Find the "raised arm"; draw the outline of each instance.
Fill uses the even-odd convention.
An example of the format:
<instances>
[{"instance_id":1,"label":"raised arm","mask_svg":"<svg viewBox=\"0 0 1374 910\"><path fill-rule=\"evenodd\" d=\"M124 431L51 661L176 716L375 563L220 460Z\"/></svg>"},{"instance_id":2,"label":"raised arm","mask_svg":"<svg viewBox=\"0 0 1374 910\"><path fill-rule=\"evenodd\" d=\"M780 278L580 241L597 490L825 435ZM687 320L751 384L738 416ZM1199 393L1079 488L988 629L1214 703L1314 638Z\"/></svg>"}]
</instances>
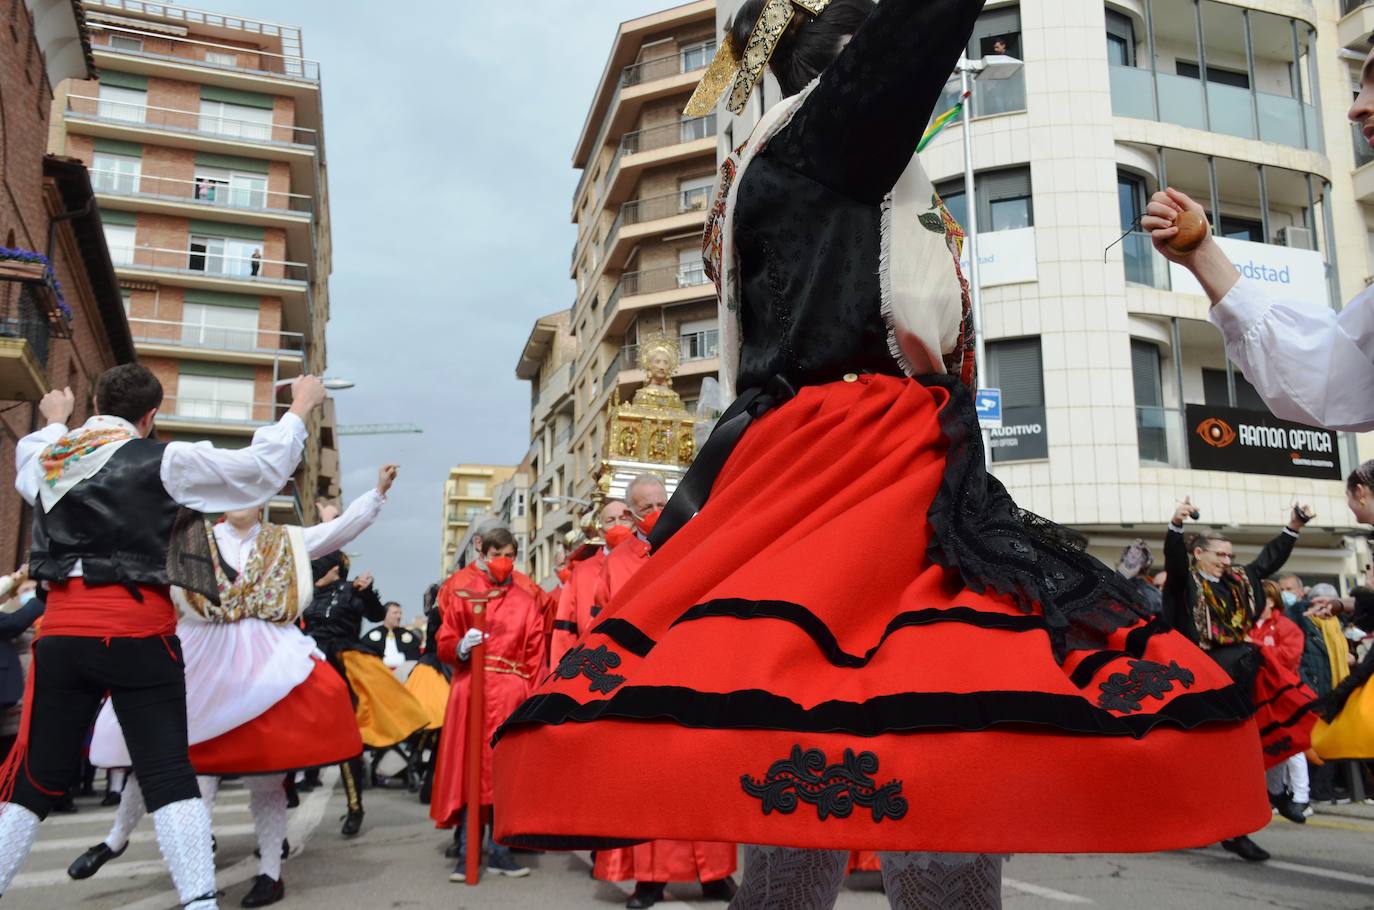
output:
<instances>
[{"instance_id":1,"label":"raised arm","mask_svg":"<svg viewBox=\"0 0 1374 910\"><path fill-rule=\"evenodd\" d=\"M884 199L907 168L942 91L967 45L984 0L883 0L837 58L823 73L811 94L786 128L770 142L768 151L813 180L860 201L876 203Z\"/></svg>"},{"instance_id":2,"label":"raised arm","mask_svg":"<svg viewBox=\"0 0 1374 910\"><path fill-rule=\"evenodd\" d=\"M353 501L344 512L334 519L303 529L303 537L311 559L329 554L346 546L370 527L376 520L386 500L386 496L396 476L397 466L388 464L379 471L378 485Z\"/></svg>"},{"instance_id":3,"label":"raised arm","mask_svg":"<svg viewBox=\"0 0 1374 910\"><path fill-rule=\"evenodd\" d=\"M16 449L16 489L30 506L36 502L41 481L41 470L37 463L40 454L68 432L68 422L74 409L75 397L69 388L47 392L38 405L46 424L43 428L20 439Z\"/></svg>"},{"instance_id":4,"label":"raised arm","mask_svg":"<svg viewBox=\"0 0 1374 910\"><path fill-rule=\"evenodd\" d=\"M1282 532L1268 543L1254 561L1248 564L1247 568L1261 579L1269 577L1278 572L1289 559L1299 536L1299 532L1292 528L1285 528Z\"/></svg>"},{"instance_id":5,"label":"raised arm","mask_svg":"<svg viewBox=\"0 0 1374 910\"><path fill-rule=\"evenodd\" d=\"M1169 625L1196 643L1200 637L1193 620L1188 600L1188 583L1189 571L1188 556L1181 518L1177 514L1167 531L1164 546L1166 578L1162 596L1164 618Z\"/></svg>"}]
</instances>

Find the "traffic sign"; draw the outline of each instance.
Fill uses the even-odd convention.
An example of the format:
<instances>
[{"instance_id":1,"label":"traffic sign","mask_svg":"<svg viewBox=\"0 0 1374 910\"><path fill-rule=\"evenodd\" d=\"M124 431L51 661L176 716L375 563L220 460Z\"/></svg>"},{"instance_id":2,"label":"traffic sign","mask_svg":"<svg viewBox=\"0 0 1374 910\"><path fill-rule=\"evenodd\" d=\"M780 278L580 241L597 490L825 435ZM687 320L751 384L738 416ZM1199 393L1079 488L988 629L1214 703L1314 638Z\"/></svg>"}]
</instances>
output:
<instances>
[{"instance_id":1,"label":"traffic sign","mask_svg":"<svg viewBox=\"0 0 1374 910\"><path fill-rule=\"evenodd\" d=\"M1000 428L1003 422L1003 413L1002 390L997 388L978 389L975 398L975 407L980 425L985 429Z\"/></svg>"}]
</instances>

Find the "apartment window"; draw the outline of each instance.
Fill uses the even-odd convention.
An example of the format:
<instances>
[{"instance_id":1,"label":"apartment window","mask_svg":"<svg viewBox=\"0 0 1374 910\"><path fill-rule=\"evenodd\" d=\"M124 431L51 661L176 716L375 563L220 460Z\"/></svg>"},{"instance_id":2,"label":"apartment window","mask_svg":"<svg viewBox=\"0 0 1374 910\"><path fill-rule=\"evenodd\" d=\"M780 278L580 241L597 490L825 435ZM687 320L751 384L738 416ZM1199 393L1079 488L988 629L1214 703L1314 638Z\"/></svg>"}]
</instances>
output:
<instances>
[{"instance_id":1,"label":"apartment window","mask_svg":"<svg viewBox=\"0 0 1374 910\"><path fill-rule=\"evenodd\" d=\"M1219 222L1217 231L1218 235L1226 238L1261 243L1265 241L1262 221L1232 216L1222 215Z\"/></svg>"},{"instance_id":2,"label":"apartment window","mask_svg":"<svg viewBox=\"0 0 1374 910\"><path fill-rule=\"evenodd\" d=\"M189 243L188 269L215 274L245 277L257 276L261 262L261 242L230 238L192 234ZM252 258L256 252L258 259Z\"/></svg>"},{"instance_id":3,"label":"apartment window","mask_svg":"<svg viewBox=\"0 0 1374 910\"><path fill-rule=\"evenodd\" d=\"M257 140L267 140L272 138L272 110L251 106L201 99L200 104L199 130L211 132L232 137Z\"/></svg>"},{"instance_id":4,"label":"apartment window","mask_svg":"<svg viewBox=\"0 0 1374 910\"><path fill-rule=\"evenodd\" d=\"M138 192L141 167L141 158L136 156L97 152L93 156L90 174L93 186L97 191L121 194L130 194Z\"/></svg>"},{"instance_id":5,"label":"apartment window","mask_svg":"<svg viewBox=\"0 0 1374 910\"><path fill-rule=\"evenodd\" d=\"M116 265L124 265L131 264L134 259L136 229L134 225L124 225L105 223L103 227L106 242L112 262Z\"/></svg>"},{"instance_id":6,"label":"apartment window","mask_svg":"<svg viewBox=\"0 0 1374 910\"><path fill-rule=\"evenodd\" d=\"M212 64L227 66L236 66L238 62L238 57L236 53L230 52L207 50L205 53L205 61Z\"/></svg>"},{"instance_id":7,"label":"apartment window","mask_svg":"<svg viewBox=\"0 0 1374 910\"><path fill-rule=\"evenodd\" d=\"M1164 463L1169 462L1167 428L1170 414L1164 410L1163 403L1161 360L1160 350L1156 344L1143 340L1131 339L1131 351L1134 391L1137 414L1137 433L1140 458L1145 461Z\"/></svg>"},{"instance_id":8,"label":"apartment window","mask_svg":"<svg viewBox=\"0 0 1374 910\"><path fill-rule=\"evenodd\" d=\"M468 498L488 498L487 484L483 481L468 481L464 483L465 495Z\"/></svg>"},{"instance_id":9,"label":"apartment window","mask_svg":"<svg viewBox=\"0 0 1374 910\"><path fill-rule=\"evenodd\" d=\"M1108 9L1106 13L1106 38L1109 65L1120 67L1134 67L1136 63L1134 24L1130 17Z\"/></svg>"},{"instance_id":10,"label":"apartment window","mask_svg":"<svg viewBox=\"0 0 1374 910\"><path fill-rule=\"evenodd\" d=\"M247 421L253 419L254 379L247 378L189 375L183 374L179 377L177 396L174 404L176 416L231 421Z\"/></svg>"},{"instance_id":11,"label":"apartment window","mask_svg":"<svg viewBox=\"0 0 1374 910\"><path fill-rule=\"evenodd\" d=\"M704 139L713 135L715 131L715 118L712 114L704 117L683 119L680 124L680 141L684 143Z\"/></svg>"},{"instance_id":12,"label":"apartment window","mask_svg":"<svg viewBox=\"0 0 1374 910\"><path fill-rule=\"evenodd\" d=\"M708 66L717 51L717 43L715 38L707 41L690 44L683 47L680 52L682 72L687 72L702 69Z\"/></svg>"},{"instance_id":13,"label":"apartment window","mask_svg":"<svg viewBox=\"0 0 1374 910\"><path fill-rule=\"evenodd\" d=\"M256 349L259 323L259 313L257 309L245 307L231 307L192 303L186 303L183 308L183 322L182 337L183 343L192 346L244 350Z\"/></svg>"},{"instance_id":14,"label":"apartment window","mask_svg":"<svg viewBox=\"0 0 1374 910\"><path fill-rule=\"evenodd\" d=\"M716 318L684 322L680 324L679 330L681 353L684 361L712 358L718 356L719 348L719 333Z\"/></svg>"},{"instance_id":15,"label":"apartment window","mask_svg":"<svg viewBox=\"0 0 1374 910\"><path fill-rule=\"evenodd\" d=\"M690 246L679 250L677 279L679 288L691 287L703 284L707 281L700 247Z\"/></svg>"},{"instance_id":16,"label":"apartment window","mask_svg":"<svg viewBox=\"0 0 1374 910\"><path fill-rule=\"evenodd\" d=\"M703 211L708 207L711 201L710 195L715 183L714 174L705 176L681 180L679 184L680 200L679 204L681 212Z\"/></svg>"},{"instance_id":17,"label":"apartment window","mask_svg":"<svg viewBox=\"0 0 1374 910\"><path fill-rule=\"evenodd\" d=\"M142 38L130 35L112 34L109 37L108 46L113 49L119 50L141 52L143 49L143 42Z\"/></svg>"},{"instance_id":18,"label":"apartment window","mask_svg":"<svg viewBox=\"0 0 1374 910\"><path fill-rule=\"evenodd\" d=\"M1021 25L1018 6L985 12L979 18L968 47L969 57L976 58L1000 54L1024 60L1021 38ZM975 95L974 116L982 116L1024 110L1026 106L1024 74L1018 73L1006 80L984 80L979 82ZM946 106L935 114L942 113Z\"/></svg>"},{"instance_id":19,"label":"apartment window","mask_svg":"<svg viewBox=\"0 0 1374 910\"><path fill-rule=\"evenodd\" d=\"M265 175L239 172L228 169L197 165L195 173L195 198L212 204L244 208L266 208L267 179Z\"/></svg>"},{"instance_id":20,"label":"apartment window","mask_svg":"<svg viewBox=\"0 0 1374 910\"><path fill-rule=\"evenodd\" d=\"M1145 180L1138 176L1118 171L1118 200L1119 214L1122 231L1133 231L1122 242L1125 278L1128 283L1150 286L1157 286L1155 255L1149 236L1140 230L1136 220L1145 209L1147 188Z\"/></svg>"},{"instance_id":21,"label":"apartment window","mask_svg":"<svg viewBox=\"0 0 1374 910\"><path fill-rule=\"evenodd\" d=\"M516 491L514 495L513 506L513 514L516 519L525 518L527 511L527 493L524 491Z\"/></svg>"},{"instance_id":22,"label":"apartment window","mask_svg":"<svg viewBox=\"0 0 1374 910\"><path fill-rule=\"evenodd\" d=\"M1040 338L1026 338L987 343L988 371L993 386L1001 389L1003 398L1003 427L990 432L993 463L1048 458L1048 446Z\"/></svg>"},{"instance_id":23,"label":"apartment window","mask_svg":"<svg viewBox=\"0 0 1374 910\"><path fill-rule=\"evenodd\" d=\"M1034 226L1033 201L1029 167L1020 167L976 174L975 187L978 200L978 222L980 231L988 233ZM954 218L962 225L968 222L963 180L941 182L936 189Z\"/></svg>"},{"instance_id":24,"label":"apartment window","mask_svg":"<svg viewBox=\"0 0 1374 910\"><path fill-rule=\"evenodd\" d=\"M1203 369L1204 404L1215 407L1229 407L1227 370L1223 369ZM1269 411L1256 389L1237 369L1234 376L1236 395L1236 407L1244 410L1268 413Z\"/></svg>"},{"instance_id":25,"label":"apartment window","mask_svg":"<svg viewBox=\"0 0 1374 910\"><path fill-rule=\"evenodd\" d=\"M142 123L146 119L147 101L147 91L121 87L101 83L98 87L97 115L102 118L127 122Z\"/></svg>"},{"instance_id":26,"label":"apartment window","mask_svg":"<svg viewBox=\"0 0 1374 910\"><path fill-rule=\"evenodd\" d=\"M1207 81L1213 84L1226 85L1246 89L1250 88L1249 76L1245 71L1223 68L1208 64L1207 70ZM1197 63L1177 60L1175 64L1177 75L1188 78L1198 79L1200 75L1200 68Z\"/></svg>"}]
</instances>

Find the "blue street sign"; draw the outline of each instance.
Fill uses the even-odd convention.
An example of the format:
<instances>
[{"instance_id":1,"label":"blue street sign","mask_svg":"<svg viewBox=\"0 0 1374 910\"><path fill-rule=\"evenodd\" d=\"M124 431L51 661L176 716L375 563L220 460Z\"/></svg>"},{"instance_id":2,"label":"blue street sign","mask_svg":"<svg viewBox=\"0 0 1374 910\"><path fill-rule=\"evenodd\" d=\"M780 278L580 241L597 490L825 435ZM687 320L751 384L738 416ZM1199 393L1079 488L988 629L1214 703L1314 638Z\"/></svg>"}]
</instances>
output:
<instances>
[{"instance_id":1,"label":"blue street sign","mask_svg":"<svg viewBox=\"0 0 1374 910\"><path fill-rule=\"evenodd\" d=\"M995 388L989 389L978 389L975 398L976 411L980 425L984 428L998 428L1002 427L1003 415L1002 390Z\"/></svg>"}]
</instances>

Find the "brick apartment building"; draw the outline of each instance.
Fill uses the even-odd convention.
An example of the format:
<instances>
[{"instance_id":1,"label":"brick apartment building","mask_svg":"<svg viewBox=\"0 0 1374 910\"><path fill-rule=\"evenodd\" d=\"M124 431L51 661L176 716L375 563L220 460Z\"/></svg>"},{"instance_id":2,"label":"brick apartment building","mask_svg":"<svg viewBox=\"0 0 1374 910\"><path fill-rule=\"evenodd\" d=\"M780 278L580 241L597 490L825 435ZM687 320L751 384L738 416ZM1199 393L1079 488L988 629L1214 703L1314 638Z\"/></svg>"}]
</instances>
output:
<instances>
[{"instance_id":1,"label":"brick apartment building","mask_svg":"<svg viewBox=\"0 0 1374 910\"><path fill-rule=\"evenodd\" d=\"M319 65L303 57L299 28L169 5L117 0L84 0L99 79L75 79L59 88L51 147L89 165L139 360L158 375L167 393L158 426L164 438L204 440L231 447L245 444L257 428L278 418L290 396L282 386L303 372L323 373L326 364L325 327L329 315L330 231ZM274 519L313 522L315 498L338 495L339 469L332 406L310 426L311 440L294 483L272 502Z\"/></svg>"},{"instance_id":2,"label":"brick apartment building","mask_svg":"<svg viewBox=\"0 0 1374 910\"><path fill-rule=\"evenodd\" d=\"M30 514L14 487L16 441L41 424L36 402L50 389L70 386L77 396L75 423L90 417L93 382L104 369L136 359L87 170L79 161L45 155L55 87L68 78L89 78L96 72L80 6L69 0L31 0L10 4L9 28L0 31L0 242L0 392L0 571L9 572L26 561ZM35 260L30 254L40 254L51 266Z\"/></svg>"}]
</instances>

